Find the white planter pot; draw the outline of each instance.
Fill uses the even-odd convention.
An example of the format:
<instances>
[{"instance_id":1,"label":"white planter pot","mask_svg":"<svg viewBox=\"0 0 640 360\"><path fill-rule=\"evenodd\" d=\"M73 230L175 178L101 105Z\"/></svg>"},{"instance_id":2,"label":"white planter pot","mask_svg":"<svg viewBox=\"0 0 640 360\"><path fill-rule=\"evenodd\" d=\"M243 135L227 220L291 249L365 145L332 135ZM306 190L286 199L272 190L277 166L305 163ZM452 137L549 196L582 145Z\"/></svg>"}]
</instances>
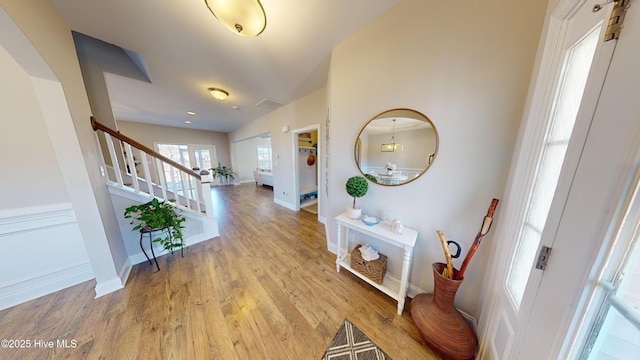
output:
<instances>
[{"instance_id":1,"label":"white planter pot","mask_svg":"<svg viewBox=\"0 0 640 360\"><path fill-rule=\"evenodd\" d=\"M349 211L348 214L349 218L354 219L359 219L361 216L362 212L360 207L356 207L355 209L351 207L350 207L348 211Z\"/></svg>"}]
</instances>

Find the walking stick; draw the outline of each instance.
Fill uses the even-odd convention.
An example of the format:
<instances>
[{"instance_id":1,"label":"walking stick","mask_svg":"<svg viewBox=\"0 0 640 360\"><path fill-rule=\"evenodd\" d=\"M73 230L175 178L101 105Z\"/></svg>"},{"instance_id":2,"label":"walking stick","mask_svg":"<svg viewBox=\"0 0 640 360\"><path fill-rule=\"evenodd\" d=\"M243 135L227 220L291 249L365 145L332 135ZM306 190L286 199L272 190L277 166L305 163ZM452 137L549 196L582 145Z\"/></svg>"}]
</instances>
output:
<instances>
[{"instance_id":1,"label":"walking stick","mask_svg":"<svg viewBox=\"0 0 640 360\"><path fill-rule=\"evenodd\" d=\"M483 237L489 230L493 219L493 215L498 204L499 200L494 198L491 203L488 210L486 215L483 220L482 226L476 236L474 241L461 266L455 277L456 281L462 279L469 262L475 253L481 242Z\"/></svg>"}]
</instances>

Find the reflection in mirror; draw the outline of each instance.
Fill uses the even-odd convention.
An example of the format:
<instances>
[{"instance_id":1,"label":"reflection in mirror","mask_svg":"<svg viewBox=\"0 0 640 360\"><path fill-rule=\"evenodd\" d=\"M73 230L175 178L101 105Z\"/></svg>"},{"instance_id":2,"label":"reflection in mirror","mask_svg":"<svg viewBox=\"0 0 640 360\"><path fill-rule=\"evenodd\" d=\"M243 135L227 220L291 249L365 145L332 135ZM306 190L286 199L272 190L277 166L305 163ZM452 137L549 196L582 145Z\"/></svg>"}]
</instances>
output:
<instances>
[{"instance_id":1,"label":"reflection in mirror","mask_svg":"<svg viewBox=\"0 0 640 360\"><path fill-rule=\"evenodd\" d=\"M356 163L363 175L373 182L383 185L402 185L417 179L431 166L437 154L439 141L437 132L432 122L422 113L409 109L392 109L379 114L367 122L357 137L354 150Z\"/></svg>"}]
</instances>

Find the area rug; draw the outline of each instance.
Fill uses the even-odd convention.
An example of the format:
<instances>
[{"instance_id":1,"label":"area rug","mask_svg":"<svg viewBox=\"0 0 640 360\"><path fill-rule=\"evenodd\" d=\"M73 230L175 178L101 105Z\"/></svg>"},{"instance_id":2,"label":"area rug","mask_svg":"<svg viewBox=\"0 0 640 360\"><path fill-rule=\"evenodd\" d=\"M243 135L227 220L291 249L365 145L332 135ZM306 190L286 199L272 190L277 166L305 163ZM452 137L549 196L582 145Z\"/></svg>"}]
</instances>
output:
<instances>
[{"instance_id":1,"label":"area rug","mask_svg":"<svg viewBox=\"0 0 640 360\"><path fill-rule=\"evenodd\" d=\"M346 318L325 352L320 360L391 360L391 358L385 353L359 329Z\"/></svg>"}]
</instances>

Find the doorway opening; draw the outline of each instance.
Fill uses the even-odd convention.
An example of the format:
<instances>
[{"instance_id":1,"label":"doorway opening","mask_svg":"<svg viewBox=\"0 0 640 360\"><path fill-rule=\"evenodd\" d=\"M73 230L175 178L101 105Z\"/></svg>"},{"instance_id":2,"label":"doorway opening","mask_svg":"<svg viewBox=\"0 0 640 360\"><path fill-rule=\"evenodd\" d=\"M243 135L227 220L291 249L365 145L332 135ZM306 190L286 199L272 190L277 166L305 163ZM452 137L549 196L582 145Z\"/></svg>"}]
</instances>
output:
<instances>
[{"instance_id":1,"label":"doorway opening","mask_svg":"<svg viewBox=\"0 0 640 360\"><path fill-rule=\"evenodd\" d=\"M313 125L305 128L294 130L293 132L294 186L295 209L310 212L319 216L321 204L319 194L320 172L318 159L320 154L319 133L320 132L319 125Z\"/></svg>"}]
</instances>

